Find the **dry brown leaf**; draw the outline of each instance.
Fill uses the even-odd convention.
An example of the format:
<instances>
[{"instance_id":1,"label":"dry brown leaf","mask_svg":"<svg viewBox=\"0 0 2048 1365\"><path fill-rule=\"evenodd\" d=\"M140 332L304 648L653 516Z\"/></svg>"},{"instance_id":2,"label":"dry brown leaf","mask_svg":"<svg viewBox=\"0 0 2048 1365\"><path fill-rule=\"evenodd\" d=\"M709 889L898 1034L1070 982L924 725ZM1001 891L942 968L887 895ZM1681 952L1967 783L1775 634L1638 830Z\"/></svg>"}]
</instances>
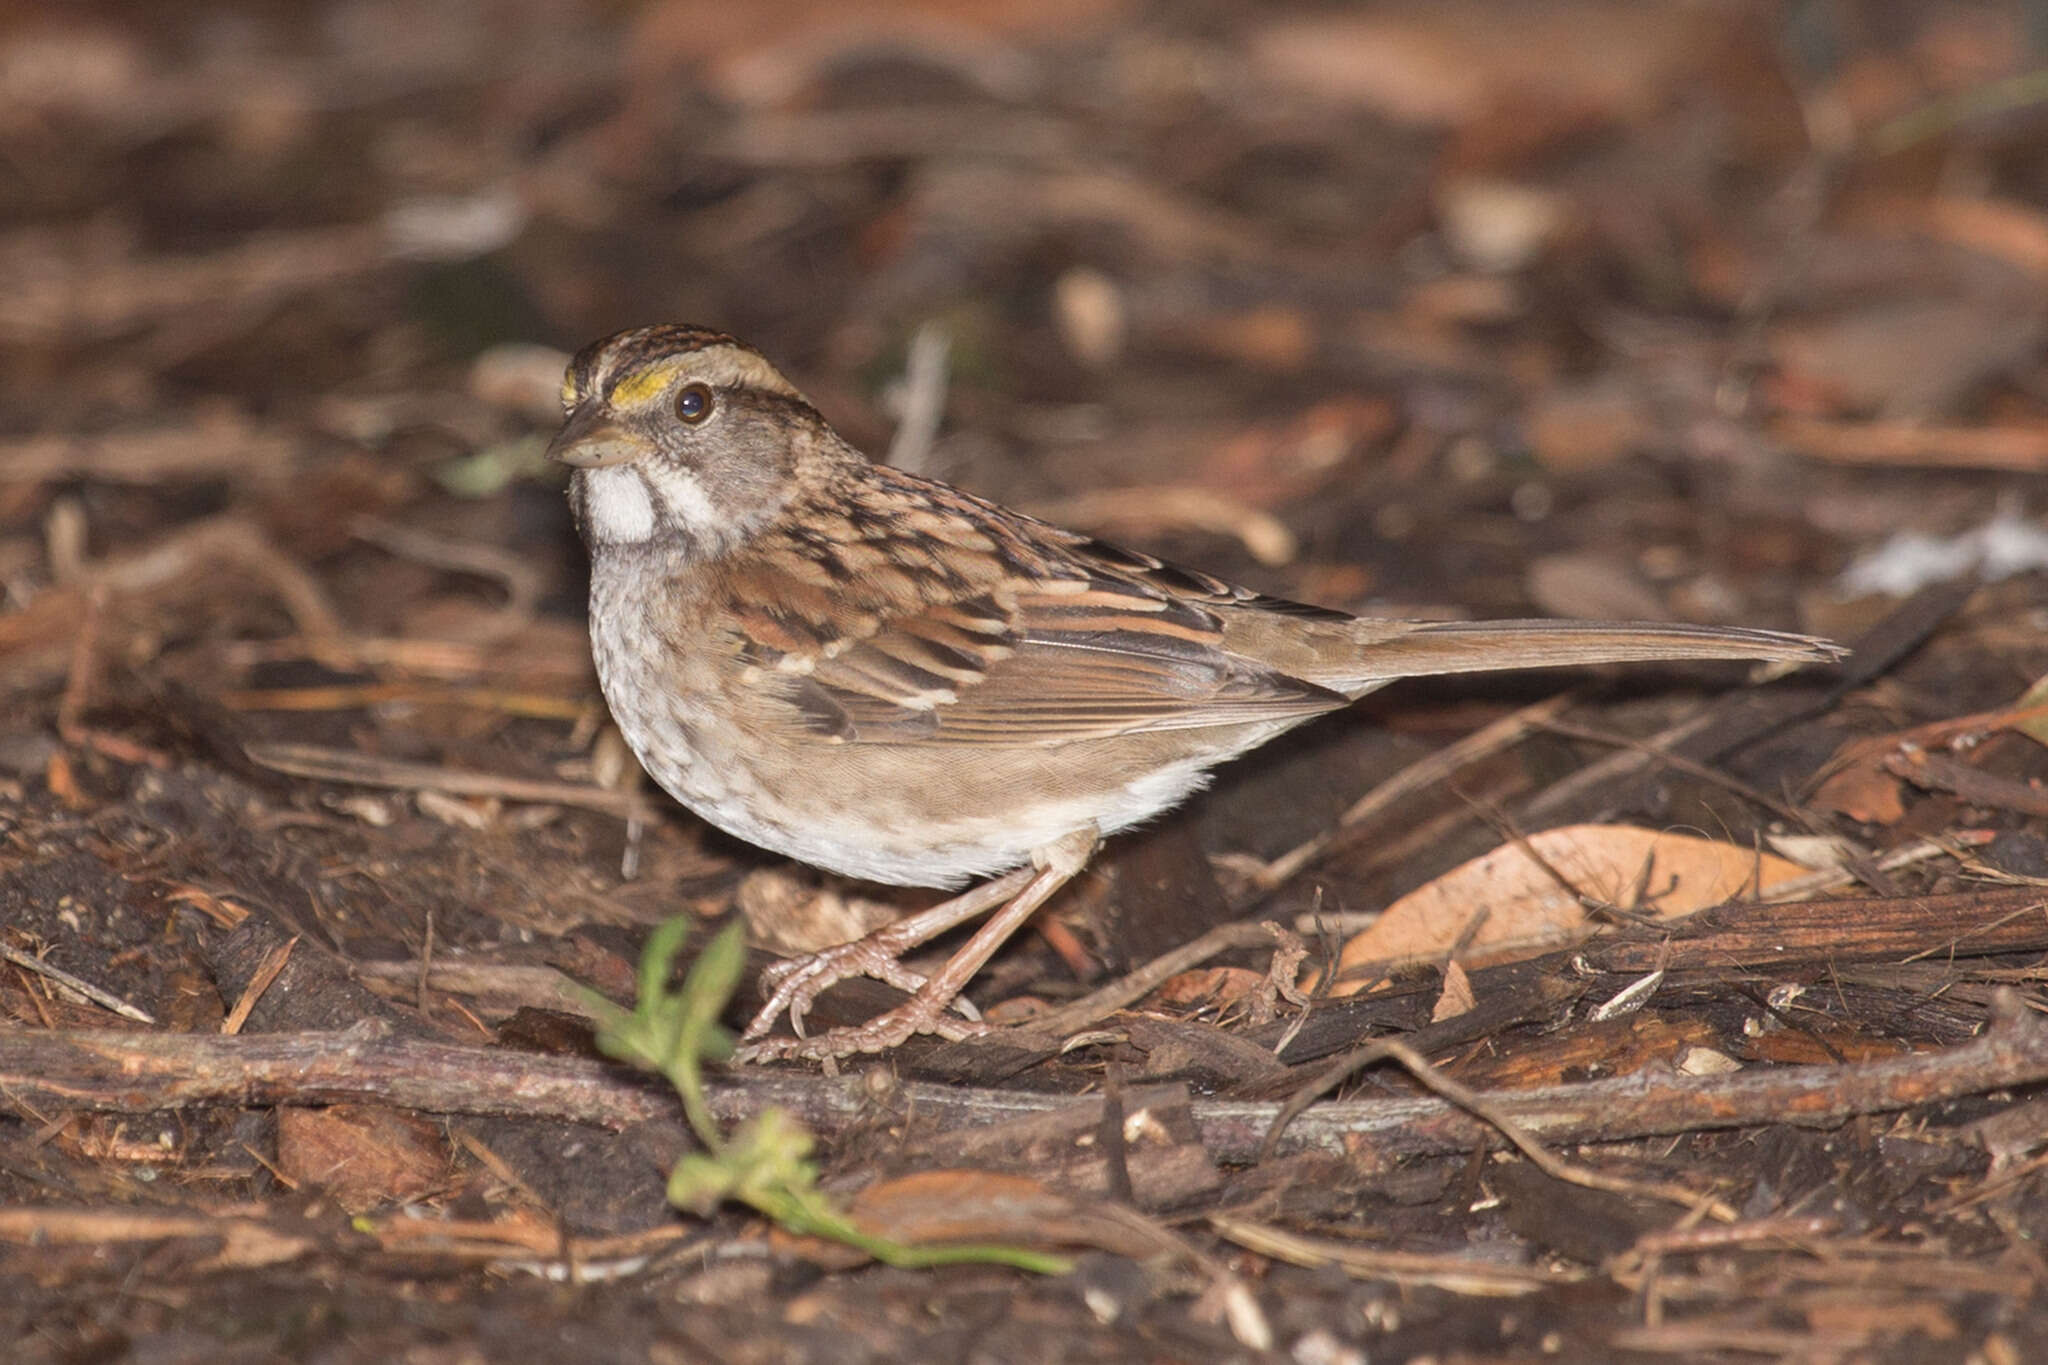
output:
<instances>
[{"instance_id":1,"label":"dry brown leaf","mask_svg":"<svg viewBox=\"0 0 2048 1365\"><path fill-rule=\"evenodd\" d=\"M1822 394L1835 411L1871 412L1890 418L1922 418L1948 412L1952 399L1986 376L2034 353L2041 331L2034 301L2016 278L2007 296L1997 299L1969 293L1902 298L1880 296L1821 315L1788 320L1770 329L1768 347L1786 388Z\"/></svg>"},{"instance_id":2,"label":"dry brown leaf","mask_svg":"<svg viewBox=\"0 0 2048 1365\"><path fill-rule=\"evenodd\" d=\"M892 921L899 914L895 907L818 884L816 880L780 867L756 869L741 882L736 898L738 908L748 923L750 940L780 954L791 955L813 952L858 939Z\"/></svg>"},{"instance_id":3,"label":"dry brown leaf","mask_svg":"<svg viewBox=\"0 0 2048 1365\"><path fill-rule=\"evenodd\" d=\"M1275 304L1244 311L1194 319L1171 329L1173 341L1253 369L1276 373L1293 373L1302 370L1313 357L1317 339L1313 320L1302 309Z\"/></svg>"},{"instance_id":4,"label":"dry brown leaf","mask_svg":"<svg viewBox=\"0 0 2048 1365\"><path fill-rule=\"evenodd\" d=\"M2048 678L2042 678L2029 687L2015 704L2015 711L2027 714L2013 722L2012 728L2037 743L2048 747L2048 715L2034 714L2044 707L2048 707Z\"/></svg>"},{"instance_id":5,"label":"dry brown leaf","mask_svg":"<svg viewBox=\"0 0 2048 1365\"><path fill-rule=\"evenodd\" d=\"M1903 783L1882 766L1884 758L1896 749L1895 738L1887 735L1883 743L1874 745L1867 739L1853 740L1843 746L1831 764L1843 764L1820 784L1807 804L1816 809L1834 811L1866 824L1890 825L1904 816Z\"/></svg>"},{"instance_id":6,"label":"dry brown leaf","mask_svg":"<svg viewBox=\"0 0 2048 1365\"><path fill-rule=\"evenodd\" d=\"M1552 189L1491 176L1463 175L1446 179L1436 190L1436 217L1447 245L1461 262L1486 274L1511 274L1532 265L1568 227L1574 214L1569 197Z\"/></svg>"},{"instance_id":7,"label":"dry brown leaf","mask_svg":"<svg viewBox=\"0 0 2048 1365\"><path fill-rule=\"evenodd\" d=\"M1471 934L1458 957L1468 964L1492 963L1534 956L1582 941L1597 928L1578 898L1559 884L1553 871L1586 897L1665 918L1676 918L1755 890L1806 875L1806 870L1783 858L1707 838L1622 825L1579 825L1544 831L1526 840L1548 870L1519 843L1506 844L1409 893L1345 945L1338 962L1339 974L1360 968L1358 977L1337 983L1335 994L1353 994L1371 982L1366 965L1440 959Z\"/></svg>"},{"instance_id":8,"label":"dry brown leaf","mask_svg":"<svg viewBox=\"0 0 2048 1365\"><path fill-rule=\"evenodd\" d=\"M1927 203L1921 216L1931 234L1971 250L2002 260L2036 279L2048 279L2048 217L2030 207L2010 200L1940 196Z\"/></svg>"},{"instance_id":9,"label":"dry brown leaf","mask_svg":"<svg viewBox=\"0 0 2048 1365\"><path fill-rule=\"evenodd\" d=\"M1122 287L1111 276L1090 267L1078 266L1067 269L1056 281L1053 292L1054 317L1067 352L1090 369L1106 369L1122 355L1128 331L1129 309Z\"/></svg>"},{"instance_id":10,"label":"dry brown leaf","mask_svg":"<svg viewBox=\"0 0 2048 1365\"><path fill-rule=\"evenodd\" d=\"M1383 399L1346 396L1316 404L1283 425L1262 425L1245 430L1222 443L1195 474L1193 483L1228 494L1254 507L1271 508L1312 493L1359 449L1384 439L1399 424L1395 406Z\"/></svg>"},{"instance_id":11,"label":"dry brown leaf","mask_svg":"<svg viewBox=\"0 0 2048 1365\"><path fill-rule=\"evenodd\" d=\"M1547 469L1561 473L1583 472L1615 463L1652 439L1655 428L1645 400L1629 383L1610 379L1581 385L1557 387L1531 400L1525 421L1532 454Z\"/></svg>"},{"instance_id":12,"label":"dry brown leaf","mask_svg":"<svg viewBox=\"0 0 2048 1365\"><path fill-rule=\"evenodd\" d=\"M1901 782L1887 764L1908 749L1931 751L1960 747L1999 730L2015 730L2041 742L2040 728L2048 725L2048 679L2033 685L2009 707L1949 719L1889 733L1853 738L1841 744L1824 769L1826 774L1809 803L1820 808L1834 810L1869 823L1888 824L1902 818L1904 811Z\"/></svg>"},{"instance_id":13,"label":"dry brown leaf","mask_svg":"<svg viewBox=\"0 0 2048 1365\"><path fill-rule=\"evenodd\" d=\"M1697 29L1682 10L1593 0L1547 6L1500 6L1462 0L1449 6L1439 3L1339 8L1283 17L1248 39L1248 61L1255 74L1291 91L1339 104L1368 108L1400 122L1438 126L1462 126L1512 98L1589 108L1620 118L1668 96L1672 74L1692 56Z\"/></svg>"},{"instance_id":14,"label":"dry brown leaf","mask_svg":"<svg viewBox=\"0 0 2048 1365\"><path fill-rule=\"evenodd\" d=\"M1041 1183L1028 1177L973 1170L938 1170L910 1174L867 1187L853 1199L849 1213L868 1233L914 1244L964 1241L985 1242L1014 1240L1042 1243L1042 1220L1056 1220L1072 1212L1071 1201L1046 1189Z\"/></svg>"},{"instance_id":15,"label":"dry brown leaf","mask_svg":"<svg viewBox=\"0 0 2048 1365\"><path fill-rule=\"evenodd\" d=\"M998 1243L1027 1247L1087 1246L1137 1258L1159 1252L1160 1241L1142 1226L1109 1211L1076 1201L1029 1177L983 1170L944 1169L914 1173L874 1184L855 1194L847 1213L867 1234L913 1245L941 1243ZM826 1266L848 1266L864 1260L859 1252L842 1244L776 1232L771 1239L778 1245Z\"/></svg>"},{"instance_id":16,"label":"dry brown leaf","mask_svg":"<svg viewBox=\"0 0 2048 1365\"><path fill-rule=\"evenodd\" d=\"M1432 1010L1431 1022L1435 1023L1470 1012L1476 1005L1476 997L1469 975L1458 962L1453 961L1446 965L1443 988Z\"/></svg>"},{"instance_id":17,"label":"dry brown leaf","mask_svg":"<svg viewBox=\"0 0 2048 1365\"><path fill-rule=\"evenodd\" d=\"M448 1173L448 1153L436 1129L412 1116L378 1106L345 1104L321 1109L282 1107L277 1114L277 1156L279 1169L291 1179L321 1186L344 1208L357 1210L418 1197L442 1185Z\"/></svg>"},{"instance_id":18,"label":"dry brown leaf","mask_svg":"<svg viewBox=\"0 0 2048 1365\"><path fill-rule=\"evenodd\" d=\"M1770 423L1770 435L1777 443L1808 457L1838 464L2011 470L2037 474L2048 469L2048 427L2033 423L1995 426L1923 423L1916 421L1838 421L1786 415Z\"/></svg>"},{"instance_id":19,"label":"dry brown leaf","mask_svg":"<svg viewBox=\"0 0 2048 1365\"><path fill-rule=\"evenodd\" d=\"M1663 601L1635 575L1629 564L1605 553L1588 551L1545 555L1531 562L1526 574L1526 588L1543 614L1567 618L1622 620L1669 620L1671 613Z\"/></svg>"},{"instance_id":20,"label":"dry brown leaf","mask_svg":"<svg viewBox=\"0 0 2048 1365\"><path fill-rule=\"evenodd\" d=\"M235 1217L235 1213L261 1214L259 1206L243 1205L213 1213L191 1215L121 1209L106 1211L32 1207L0 1209L0 1241L34 1246L95 1245L103 1248L128 1243L186 1238L215 1240L220 1250L201 1264L206 1270L265 1267L296 1259L316 1249L312 1238L278 1230L257 1217Z\"/></svg>"},{"instance_id":21,"label":"dry brown leaf","mask_svg":"<svg viewBox=\"0 0 2048 1365\"><path fill-rule=\"evenodd\" d=\"M1843 1292L1829 1295L1815 1295L1801 1302L1800 1310L1814 1336L1846 1341L1872 1342L1886 1338L1909 1339L1916 1336L1926 1342L1957 1339L1961 1334L1960 1324L1946 1306L1930 1300L1907 1302L1880 1302L1867 1293Z\"/></svg>"},{"instance_id":22,"label":"dry brown leaf","mask_svg":"<svg viewBox=\"0 0 2048 1365\"><path fill-rule=\"evenodd\" d=\"M1147 1004L1163 1007L1189 1008L1196 1007L1229 1007L1250 996L1265 984L1265 973L1237 967L1210 967L1180 973L1163 982L1148 1000Z\"/></svg>"},{"instance_id":23,"label":"dry brown leaf","mask_svg":"<svg viewBox=\"0 0 2048 1365\"><path fill-rule=\"evenodd\" d=\"M1026 6L977 0L889 0L885 3L850 6L831 0L760 0L744 5L721 4L711 0L665 0L641 9L629 48L635 65L650 83L673 79L677 70L695 63L703 79L725 96L752 104L779 102L845 55L895 46L927 57L972 66L1010 42L1046 33L1070 34L1112 20L1128 0L1057 0Z\"/></svg>"}]
</instances>

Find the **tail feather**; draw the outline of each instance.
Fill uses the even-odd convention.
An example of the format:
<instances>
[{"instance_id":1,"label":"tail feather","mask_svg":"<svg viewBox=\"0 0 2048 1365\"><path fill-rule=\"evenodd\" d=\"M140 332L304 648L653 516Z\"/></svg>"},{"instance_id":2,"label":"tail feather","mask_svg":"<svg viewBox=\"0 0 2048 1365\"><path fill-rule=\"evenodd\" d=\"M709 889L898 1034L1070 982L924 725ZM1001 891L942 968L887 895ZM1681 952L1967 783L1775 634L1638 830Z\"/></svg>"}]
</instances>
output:
<instances>
[{"instance_id":1,"label":"tail feather","mask_svg":"<svg viewBox=\"0 0 2048 1365\"><path fill-rule=\"evenodd\" d=\"M1405 622L1365 619L1353 623L1361 649L1335 677L1316 679L1324 685L1355 694L1399 678L1443 673L1652 661L1713 659L1821 662L1840 658L1846 651L1831 642L1808 636L1756 629L1648 622L1609 622L1535 619L1495 621Z\"/></svg>"}]
</instances>

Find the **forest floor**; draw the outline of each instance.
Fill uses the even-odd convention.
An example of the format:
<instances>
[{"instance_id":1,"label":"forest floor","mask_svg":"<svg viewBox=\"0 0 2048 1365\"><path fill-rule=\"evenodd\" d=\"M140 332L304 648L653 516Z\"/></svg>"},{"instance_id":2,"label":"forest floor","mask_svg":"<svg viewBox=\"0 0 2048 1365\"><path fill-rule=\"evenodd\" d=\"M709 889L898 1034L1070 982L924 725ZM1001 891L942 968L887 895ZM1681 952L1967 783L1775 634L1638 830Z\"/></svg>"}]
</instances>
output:
<instances>
[{"instance_id":1,"label":"forest floor","mask_svg":"<svg viewBox=\"0 0 2048 1365\"><path fill-rule=\"evenodd\" d=\"M2021 1361L2048 1335L2048 531L2048 106L2018 5L1149 4L1128 0L759 0L95 3L0 18L0 1357L37 1361L1613 1360ZM711 1068L708 1100L727 1125L780 1105L814 1133L823 1186L873 1235L1054 1251L1064 1269L890 1268L732 1205L686 1215L664 1198L669 1169L695 1145L674 1095L595 1050L585 987L628 1003L648 932L676 914L755 925L756 958L844 938L928 897L834 880L717 835L643 781L607 720L584 636L585 563L546 447L567 352L620 326L714 324L757 345L861 448L1041 516L1279 595L1373 614L1671 619L1803 630L1852 647L1844 662L1779 676L1681 665L1403 683L1221 771L1211 791L1104 853L969 990L1000 1031L844 1065ZM892 997L880 986L827 996L819 1023L863 1017Z\"/></svg>"}]
</instances>

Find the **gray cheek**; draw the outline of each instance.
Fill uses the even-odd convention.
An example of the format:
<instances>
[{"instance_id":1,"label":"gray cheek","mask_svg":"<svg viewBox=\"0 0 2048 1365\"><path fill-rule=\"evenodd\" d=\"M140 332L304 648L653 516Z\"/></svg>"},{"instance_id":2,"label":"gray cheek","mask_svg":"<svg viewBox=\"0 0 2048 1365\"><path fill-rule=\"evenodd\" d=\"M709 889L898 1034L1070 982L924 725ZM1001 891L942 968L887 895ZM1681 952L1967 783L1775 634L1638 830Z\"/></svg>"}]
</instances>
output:
<instances>
[{"instance_id":1,"label":"gray cheek","mask_svg":"<svg viewBox=\"0 0 2048 1365\"><path fill-rule=\"evenodd\" d=\"M693 473L694 490L709 518L704 534L718 544L730 548L766 524L783 508L788 496L794 434L786 423L772 420L770 415L741 410L728 413L729 425L716 433L717 441L702 452L707 462Z\"/></svg>"},{"instance_id":2,"label":"gray cheek","mask_svg":"<svg viewBox=\"0 0 2048 1365\"><path fill-rule=\"evenodd\" d=\"M750 507L779 503L779 492L793 472L795 460L794 432L788 422L768 413L747 412L736 421L731 444L736 454L727 473L734 500Z\"/></svg>"}]
</instances>

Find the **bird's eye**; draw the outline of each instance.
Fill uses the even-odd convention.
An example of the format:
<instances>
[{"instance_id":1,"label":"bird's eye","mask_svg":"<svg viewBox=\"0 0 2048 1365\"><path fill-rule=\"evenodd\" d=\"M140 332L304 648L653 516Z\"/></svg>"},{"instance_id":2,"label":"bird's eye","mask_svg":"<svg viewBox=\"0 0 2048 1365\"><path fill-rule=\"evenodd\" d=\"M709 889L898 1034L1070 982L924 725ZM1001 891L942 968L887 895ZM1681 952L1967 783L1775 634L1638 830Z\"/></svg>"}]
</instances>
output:
<instances>
[{"instance_id":1,"label":"bird's eye","mask_svg":"<svg viewBox=\"0 0 2048 1365\"><path fill-rule=\"evenodd\" d=\"M692 383L682 388L677 394L675 400L675 411L678 418L687 424L698 425L705 421L712 413L714 406L713 392L706 384Z\"/></svg>"}]
</instances>

